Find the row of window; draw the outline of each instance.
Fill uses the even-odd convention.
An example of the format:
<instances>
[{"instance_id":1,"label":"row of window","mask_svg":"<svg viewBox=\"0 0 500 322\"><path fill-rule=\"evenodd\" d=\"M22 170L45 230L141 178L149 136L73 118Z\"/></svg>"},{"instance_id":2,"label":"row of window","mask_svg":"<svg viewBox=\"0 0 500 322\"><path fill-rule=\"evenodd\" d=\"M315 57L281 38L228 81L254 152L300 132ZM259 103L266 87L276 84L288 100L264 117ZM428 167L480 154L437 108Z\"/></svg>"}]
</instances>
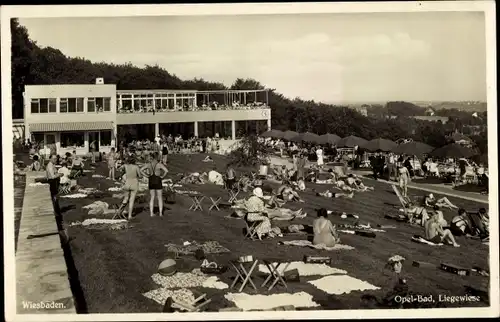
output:
<instances>
[{"instance_id":1,"label":"row of window","mask_svg":"<svg viewBox=\"0 0 500 322\"><path fill-rule=\"evenodd\" d=\"M158 109L168 109L168 108L172 109L176 107L194 106L195 101L194 98L185 98L169 99L171 98L165 99L160 99L143 99L125 100L121 100L121 106L119 101L118 104L118 109L134 109L138 110L145 107L155 107Z\"/></svg>"},{"instance_id":2,"label":"row of window","mask_svg":"<svg viewBox=\"0 0 500 322\"><path fill-rule=\"evenodd\" d=\"M84 132L60 132L60 144L61 148L67 148L76 147L80 148L85 146L85 141ZM89 146L93 141L97 149L100 146L111 146L112 138L112 131L100 131L98 132L89 132ZM44 141L46 145L55 144L56 140L55 135L51 134L37 133L33 133L32 136L35 142L40 142Z\"/></svg>"},{"instance_id":3,"label":"row of window","mask_svg":"<svg viewBox=\"0 0 500 322\"><path fill-rule=\"evenodd\" d=\"M158 93L156 94L119 94L117 95L117 99L126 99L147 98L172 98L176 97L178 98L182 97L187 98L192 98L196 97L196 93L175 93L177 94L171 93Z\"/></svg>"},{"instance_id":4,"label":"row of window","mask_svg":"<svg viewBox=\"0 0 500 322\"><path fill-rule=\"evenodd\" d=\"M56 98L36 98L31 100L31 113L34 114L53 113L57 113L57 102ZM84 98L60 98L59 105L59 113L81 113L85 112L84 103ZM111 97L93 97L91 98L87 98L87 112L111 112Z\"/></svg>"}]
</instances>

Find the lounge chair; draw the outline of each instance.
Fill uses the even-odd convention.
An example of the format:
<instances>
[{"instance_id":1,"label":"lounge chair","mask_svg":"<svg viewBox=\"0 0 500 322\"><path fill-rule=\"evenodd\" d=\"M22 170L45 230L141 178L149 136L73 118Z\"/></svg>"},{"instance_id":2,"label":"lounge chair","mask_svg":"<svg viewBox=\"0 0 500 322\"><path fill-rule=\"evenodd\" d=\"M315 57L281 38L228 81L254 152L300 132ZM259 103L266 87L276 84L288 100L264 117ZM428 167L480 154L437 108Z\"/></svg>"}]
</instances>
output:
<instances>
[{"instance_id":1,"label":"lounge chair","mask_svg":"<svg viewBox=\"0 0 500 322\"><path fill-rule=\"evenodd\" d=\"M406 198L402 195L397 186L393 185L392 184L392 188L395 193L397 196L401 204L401 205L405 211L409 210L409 207L411 203L411 200L408 198Z\"/></svg>"}]
</instances>

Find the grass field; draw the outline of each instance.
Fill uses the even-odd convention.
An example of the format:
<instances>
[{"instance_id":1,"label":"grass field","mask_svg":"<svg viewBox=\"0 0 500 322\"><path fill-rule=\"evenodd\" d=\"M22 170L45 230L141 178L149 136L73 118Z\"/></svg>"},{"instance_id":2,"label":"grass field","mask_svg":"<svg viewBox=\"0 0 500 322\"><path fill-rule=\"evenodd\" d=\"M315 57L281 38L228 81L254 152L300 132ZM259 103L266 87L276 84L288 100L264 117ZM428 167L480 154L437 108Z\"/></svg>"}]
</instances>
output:
<instances>
[{"instance_id":1,"label":"grass field","mask_svg":"<svg viewBox=\"0 0 500 322\"><path fill-rule=\"evenodd\" d=\"M353 246L355 250L323 251L303 247L278 245L279 240L306 239L299 236L253 241L244 238L242 231L246 224L241 220L224 218L230 210L208 213L209 201L204 202L204 212L189 212L190 200L185 196L178 195L176 204L170 205L163 218L150 216L145 203L138 204L132 228L125 230L91 230L80 227L68 227L69 233L74 238L70 245L89 313L108 313L161 312L162 306L144 297L142 293L159 288L150 277L156 272L159 263L167 257L166 243L180 244L184 241L204 241L215 240L232 251L228 254L208 255L209 260L222 264L241 255L252 255L257 259L275 258L285 261L301 261L304 255L329 256L333 258L332 266L347 271L349 275L380 287L377 291L357 292L336 296L329 295L304 282L318 277L303 277L300 283L289 283L290 291L304 291L312 295L322 309L351 309L366 308L360 299L362 294L372 294L380 298L392 288L395 282L394 273L384 267L389 256L397 254L407 258L402 271L412 293L427 295L465 295L464 285L480 285L489 279L478 275L463 277L435 269L411 267L412 260L426 261L434 264L449 263L470 268L477 266L488 269L488 247L475 240L460 237L457 241L463 247L455 248L447 246L433 247L411 242L411 236L415 234L423 235L422 228L384 219L385 214L397 212L398 199L388 184L367 180L365 184L375 187L375 191L356 194L353 199L341 199L329 200L315 196L311 189L325 190L327 186L310 184L307 191L301 194L306 203L286 204L291 209L303 208L309 215L292 223L311 224L317 208L324 207L330 210L359 214L361 223L388 225L395 225L397 229L386 229L385 233L379 232L375 239L341 233L342 244ZM169 162L169 178L180 172L208 171L214 164L200 162L205 155L171 155ZM90 199L73 199L61 198L61 206L64 210L64 220L66 224L92 217L82 207L95 201ZM207 309L215 312L220 308L234 305L223 298L227 290L201 289L213 299ZM227 201L227 193L221 188L213 185L183 186L181 190L197 190L209 196L223 196ZM91 172L77 182L84 187L96 187L103 191L114 184L103 178L91 178ZM179 271L189 271L202 263L189 255L178 260ZM484 205L469 201L448 197L455 204L470 210L476 210ZM431 306L487 306L486 301L476 303L436 303ZM218 168L222 173L225 161L223 157L213 156ZM220 277L226 284L231 284L233 272L229 271ZM106 164L97 164L96 173L106 175ZM337 224L353 222L332 216L331 221ZM424 195L424 191L410 190L411 196ZM450 221L454 213L444 209L446 219ZM117 203L118 199L104 198L103 201ZM283 292L282 288L276 287L271 293ZM286 226L291 222L277 222L277 225ZM256 277L256 282L260 284L262 280ZM250 287L244 292L252 293ZM268 294L263 289L260 294Z\"/></svg>"}]
</instances>

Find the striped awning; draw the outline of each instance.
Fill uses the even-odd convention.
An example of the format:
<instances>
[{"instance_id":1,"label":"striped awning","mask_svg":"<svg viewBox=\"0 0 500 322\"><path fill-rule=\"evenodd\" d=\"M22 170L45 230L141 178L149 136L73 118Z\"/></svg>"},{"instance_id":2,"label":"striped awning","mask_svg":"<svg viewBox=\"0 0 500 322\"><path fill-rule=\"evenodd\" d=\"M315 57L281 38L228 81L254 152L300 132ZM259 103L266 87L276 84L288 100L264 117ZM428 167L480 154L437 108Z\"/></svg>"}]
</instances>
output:
<instances>
[{"instance_id":1,"label":"striped awning","mask_svg":"<svg viewBox=\"0 0 500 322\"><path fill-rule=\"evenodd\" d=\"M30 132L66 132L81 131L104 130L113 130L113 122L67 122L65 123L39 123L29 124L29 128Z\"/></svg>"}]
</instances>

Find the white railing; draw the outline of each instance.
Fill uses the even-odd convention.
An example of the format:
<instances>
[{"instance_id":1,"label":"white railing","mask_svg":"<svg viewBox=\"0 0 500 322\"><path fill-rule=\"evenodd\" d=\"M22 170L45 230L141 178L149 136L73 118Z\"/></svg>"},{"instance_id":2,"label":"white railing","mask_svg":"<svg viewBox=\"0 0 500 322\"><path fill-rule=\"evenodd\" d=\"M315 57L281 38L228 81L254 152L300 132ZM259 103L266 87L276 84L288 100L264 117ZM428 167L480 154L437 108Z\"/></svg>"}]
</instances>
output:
<instances>
[{"instance_id":1,"label":"white railing","mask_svg":"<svg viewBox=\"0 0 500 322\"><path fill-rule=\"evenodd\" d=\"M143 107L138 109L134 108L127 109L122 107L118 107L117 111L122 114L139 113L157 113L170 112L209 111L216 110L214 111L227 110L248 110L263 109L267 109L270 107L263 103L257 103L255 104L239 105L225 106L227 105L208 106L204 105L200 107L193 107L183 108L179 107L173 108L156 108L151 106Z\"/></svg>"}]
</instances>

